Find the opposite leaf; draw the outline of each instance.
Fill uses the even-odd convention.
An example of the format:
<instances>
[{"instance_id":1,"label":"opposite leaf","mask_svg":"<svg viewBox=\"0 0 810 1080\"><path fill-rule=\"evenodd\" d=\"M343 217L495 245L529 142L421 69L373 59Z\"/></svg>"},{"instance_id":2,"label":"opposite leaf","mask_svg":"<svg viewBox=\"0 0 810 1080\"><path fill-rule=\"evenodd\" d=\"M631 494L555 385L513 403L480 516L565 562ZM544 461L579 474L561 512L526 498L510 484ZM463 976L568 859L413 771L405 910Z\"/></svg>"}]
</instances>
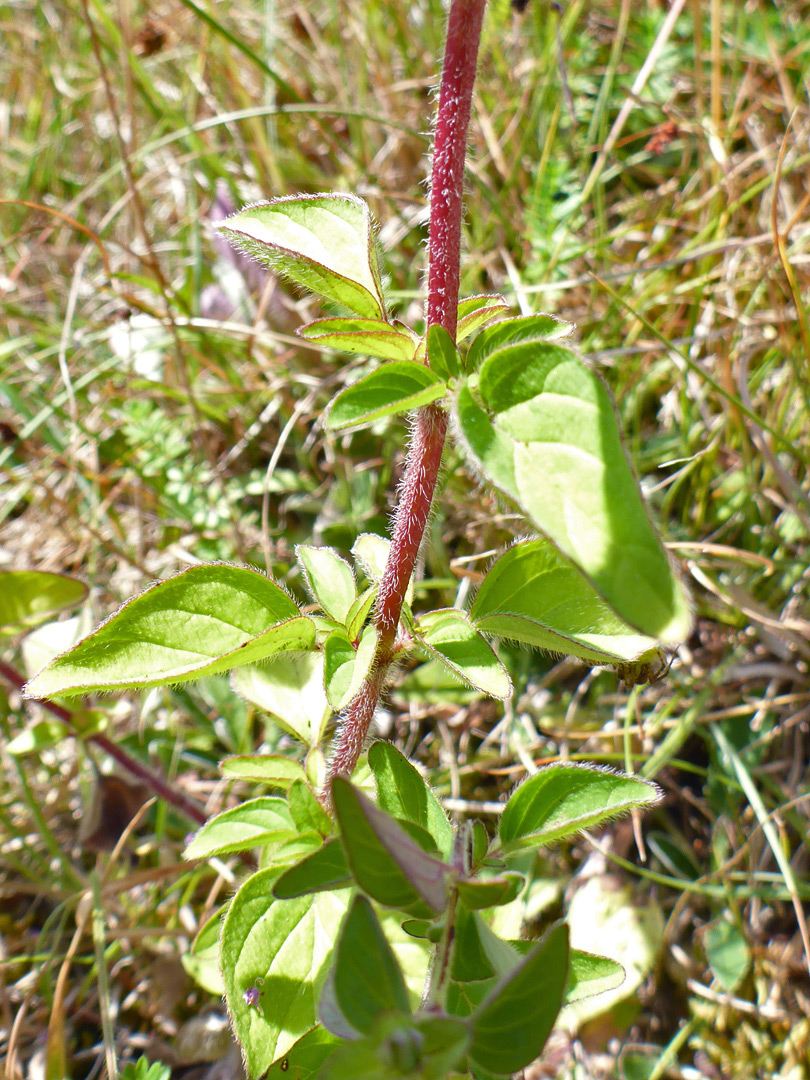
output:
<instances>
[{"instance_id":1,"label":"opposite leaf","mask_svg":"<svg viewBox=\"0 0 810 1080\"><path fill-rule=\"evenodd\" d=\"M665 551L652 526L622 443L613 406L604 384L569 348L541 340L492 349L482 365L476 391L471 383L461 383L454 404L456 427L464 452L479 473L517 504L525 516L568 558L574 562L618 615L640 633L666 643L676 643L688 636L691 620L688 604ZM500 330L500 325L480 336Z\"/></svg>"},{"instance_id":2,"label":"opposite leaf","mask_svg":"<svg viewBox=\"0 0 810 1080\"><path fill-rule=\"evenodd\" d=\"M127 603L70 651L58 657L27 684L25 695L33 698L132 687L148 687L181 682L251 664L277 653L310 648L316 634L311 620L299 616L297 605L282 589L256 570L222 564L195 566L167 580L157 583Z\"/></svg>"},{"instance_id":3,"label":"opposite leaf","mask_svg":"<svg viewBox=\"0 0 810 1080\"><path fill-rule=\"evenodd\" d=\"M405 819L427 831L435 841L438 849L444 857L449 859L452 851L454 834L447 816L430 788L417 770L392 744L378 741L369 748L368 763L375 777L379 807L395 817Z\"/></svg>"},{"instance_id":4,"label":"opposite leaf","mask_svg":"<svg viewBox=\"0 0 810 1080\"><path fill-rule=\"evenodd\" d=\"M279 274L323 297L341 304L361 317L385 320L385 309L372 222L368 206L360 199L351 195L322 194L287 197L247 207L219 224L217 228L238 248L253 256Z\"/></svg>"},{"instance_id":5,"label":"opposite leaf","mask_svg":"<svg viewBox=\"0 0 810 1080\"><path fill-rule=\"evenodd\" d=\"M310 323L298 329L297 333L308 341L353 354L375 357L385 360L413 360L417 342L412 334L380 319L329 318Z\"/></svg>"},{"instance_id":6,"label":"opposite leaf","mask_svg":"<svg viewBox=\"0 0 810 1080\"><path fill-rule=\"evenodd\" d=\"M348 892L327 892L278 901L271 892L279 871L274 868L253 874L236 893L224 922L221 940L221 955L228 1007L243 1051L249 1077L260 1077L302 1037L317 1023L316 1004L332 957L335 931L348 905Z\"/></svg>"},{"instance_id":7,"label":"opposite leaf","mask_svg":"<svg viewBox=\"0 0 810 1080\"><path fill-rule=\"evenodd\" d=\"M617 663L637 659L656 645L655 639L640 634L621 619L570 561L564 558L548 540L542 538L516 544L499 557L481 584L470 612L470 620L483 632L552 651L574 655L595 664Z\"/></svg>"},{"instance_id":8,"label":"opposite leaf","mask_svg":"<svg viewBox=\"0 0 810 1080\"><path fill-rule=\"evenodd\" d=\"M411 411L442 398L446 391L446 384L440 377L424 365L415 361L395 361L383 365L342 391L334 398L325 422L327 428L336 430L369 423L386 416Z\"/></svg>"},{"instance_id":9,"label":"opposite leaf","mask_svg":"<svg viewBox=\"0 0 810 1080\"><path fill-rule=\"evenodd\" d=\"M263 797L244 802L215 816L200 829L185 848L184 857L191 860L245 850L290 839L296 835L296 829L291 815L284 800L276 797Z\"/></svg>"},{"instance_id":10,"label":"opposite leaf","mask_svg":"<svg viewBox=\"0 0 810 1080\"><path fill-rule=\"evenodd\" d=\"M339 623L344 623L350 609L356 598L356 586L352 570L334 549L325 546L321 547L301 544L296 547L296 557L303 571L309 591L326 613Z\"/></svg>"},{"instance_id":11,"label":"opposite leaf","mask_svg":"<svg viewBox=\"0 0 810 1080\"><path fill-rule=\"evenodd\" d=\"M307 652L272 658L260 666L249 666L235 670L231 676L232 686L238 694L272 715L283 729L309 746L317 746L321 741L331 710L324 691L324 665L322 652Z\"/></svg>"},{"instance_id":12,"label":"opposite leaf","mask_svg":"<svg viewBox=\"0 0 810 1080\"><path fill-rule=\"evenodd\" d=\"M660 789L649 781L593 766L577 764L549 765L521 784L511 796L501 817L499 829L500 842L505 851L528 847L539 847L612 819L638 807L657 803L661 797Z\"/></svg>"},{"instance_id":13,"label":"opposite leaf","mask_svg":"<svg viewBox=\"0 0 810 1080\"><path fill-rule=\"evenodd\" d=\"M443 910L447 901L446 878L450 868L424 852L389 815L380 809L347 781L339 777L333 781L333 800L347 858L358 885L374 899L383 905L408 911L421 917L423 913L437 914Z\"/></svg>"},{"instance_id":14,"label":"opposite leaf","mask_svg":"<svg viewBox=\"0 0 810 1080\"><path fill-rule=\"evenodd\" d=\"M410 1013L407 988L398 963L369 902L363 896L355 896L345 917L339 933L332 982L335 1002L342 1016L356 1032L367 1034L371 1031L377 1018L384 1013Z\"/></svg>"},{"instance_id":15,"label":"opposite leaf","mask_svg":"<svg viewBox=\"0 0 810 1080\"><path fill-rule=\"evenodd\" d=\"M468 685L496 698L506 698L512 693L512 685L508 673L485 638L469 622L465 614L455 609L442 609L425 614L419 618L415 631L417 641Z\"/></svg>"},{"instance_id":16,"label":"opposite leaf","mask_svg":"<svg viewBox=\"0 0 810 1080\"><path fill-rule=\"evenodd\" d=\"M550 930L542 940L496 987L472 1015L473 1037L469 1055L473 1063L497 1075L510 1075L526 1066L540 1054L554 1024L561 1005L568 972L568 929L563 923Z\"/></svg>"},{"instance_id":17,"label":"opposite leaf","mask_svg":"<svg viewBox=\"0 0 810 1080\"><path fill-rule=\"evenodd\" d=\"M507 309L506 301L499 295L478 295L461 300L458 305L458 317L456 337L457 344L464 340L496 316L505 313Z\"/></svg>"},{"instance_id":18,"label":"opposite leaf","mask_svg":"<svg viewBox=\"0 0 810 1080\"><path fill-rule=\"evenodd\" d=\"M76 579L56 573L36 571L1 571L0 576L0 636L11 635L45 620L50 614L79 604L87 596L87 587Z\"/></svg>"}]
</instances>

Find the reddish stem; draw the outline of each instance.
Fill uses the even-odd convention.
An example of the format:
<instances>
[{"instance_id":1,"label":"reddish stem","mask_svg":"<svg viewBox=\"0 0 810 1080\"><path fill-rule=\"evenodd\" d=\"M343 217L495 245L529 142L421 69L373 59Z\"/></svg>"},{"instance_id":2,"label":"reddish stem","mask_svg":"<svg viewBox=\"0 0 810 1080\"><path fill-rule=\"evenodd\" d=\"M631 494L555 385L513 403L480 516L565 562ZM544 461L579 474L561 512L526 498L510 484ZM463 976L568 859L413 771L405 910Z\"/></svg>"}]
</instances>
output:
<instances>
[{"instance_id":1,"label":"reddish stem","mask_svg":"<svg viewBox=\"0 0 810 1080\"><path fill-rule=\"evenodd\" d=\"M96 733L86 737L134 776L143 782L156 794L198 825L204 824L207 819L203 811L185 796L168 785L165 780L132 757L103 734ZM37 703L63 722L72 734L79 737L81 734L74 724L70 711L55 703L41 698ZM12 667L0 660L0 674L10 683L21 690L26 680Z\"/></svg>"},{"instance_id":2,"label":"reddish stem","mask_svg":"<svg viewBox=\"0 0 810 1080\"><path fill-rule=\"evenodd\" d=\"M451 0L434 143L430 204L427 327L441 323L455 340L459 286L460 246L465 153L478 51L486 0ZM435 405L418 411L408 451L398 505L395 512L390 553L381 583L375 617L379 638L373 671L345 713L336 749L330 765L329 778L351 774L361 753L392 660L404 596L416 562L433 500L447 428L447 414Z\"/></svg>"}]
</instances>

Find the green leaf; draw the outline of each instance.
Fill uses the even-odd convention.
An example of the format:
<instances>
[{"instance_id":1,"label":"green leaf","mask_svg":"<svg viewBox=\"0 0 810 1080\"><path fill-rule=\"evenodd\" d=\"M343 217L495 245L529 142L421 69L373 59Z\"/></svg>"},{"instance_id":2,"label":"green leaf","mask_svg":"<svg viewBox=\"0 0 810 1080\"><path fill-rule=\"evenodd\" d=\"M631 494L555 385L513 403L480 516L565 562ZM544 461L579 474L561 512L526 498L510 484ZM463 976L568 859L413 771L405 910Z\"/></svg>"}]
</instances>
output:
<instances>
[{"instance_id":1,"label":"green leaf","mask_svg":"<svg viewBox=\"0 0 810 1080\"><path fill-rule=\"evenodd\" d=\"M351 873L341 841L337 839L328 841L320 848L283 873L273 887L276 898L285 899L317 892L345 887L352 882Z\"/></svg>"},{"instance_id":2,"label":"green leaf","mask_svg":"<svg viewBox=\"0 0 810 1080\"><path fill-rule=\"evenodd\" d=\"M359 886L374 899L385 906L397 908L422 918L426 913L436 914L444 910L447 901L446 878L450 868L424 852L389 815L377 807L347 781L337 777L333 783L333 801L349 865Z\"/></svg>"},{"instance_id":3,"label":"green leaf","mask_svg":"<svg viewBox=\"0 0 810 1080\"><path fill-rule=\"evenodd\" d=\"M351 641L357 640L375 604L378 590L376 586L370 586L359 595L347 614L345 622L348 636Z\"/></svg>"},{"instance_id":4,"label":"green leaf","mask_svg":"<svg viewBox=\"0 0 810 1080\"><path fill-rule=\"evenodd\" d=\"M408 995L403 976L396 959L368 900L361 896L354 896L339 932L333 978L333 987L336 1003L343 1017L355 1031L366 1034L372 1030L376 1018L382 1014L393 1012L406 1014L410 1012Z\"/></svg>"},{"instance_id":5,"label":"green leaf","mask_svg":"<svg viewBox=\"0 0 810 1080\"><path fill-rule=\"evenodd\" d=\"M217 815L201 827L185 848L184 857L191 860L254 848L292 838L296 832L292 818L285 801L281 798L268 796L250 800Z\"/></svg>"},{"instance_id":6,"label":"green leaf","mask_svg":"<svg viewBox=\"0 0 810 1080\"><path fill-rule=\"evenodd\" d=\"M322 741L327 722L332 711L325 694L323 653L310 652L271 659L260 667L252 666L235 670L231 676L231 684L238 694L272 715L283 729L309 746L316 746Z\"/></svg>"},{"instance_id":7,"label":"green leaf","mask_svg":"<svg viewBox=\"0 0 810 1080\"><path fill-rule=\"evenodd\" d=\"M482 582L470 611L470 620L481 631L544 649L577 656L591 663L606 664L637 659L656 646L655 639L640 634L620 618L572 563L561 555L546 538L517 543L499 557Z\"/></svg>"},{"instance_id":8,"label":"green leaf","mask_svg":"<svg viewBox=\"0 0 810 1080\"><path fill-rule=\"evenodd\" d=\"M390 743L376 741L369 749L368 762L375 778L378 802L379 807L396 818L405 819L427 831L433 838L439 851L448 860L453 848L454 832L446 814L428 785L416 768Z\"/></svg>"},{"instance_id":9,"label":"green leaf","mask_svg":"<svg viewBox=\"0 0 810 1080\"><path fill-rule=\"evenodd\" d=\"M276 867L253 874L240 888L231 903L222 931L221 950L226 997L236 1035L241 1043L249 1076L259 1077L316 1025L316 1004L332 958L335 931L348 905L348 892L326 892L278 901L271 892L279 873Z\"/></svg>"},{"instance_id":10,"label":"green leaf","mask_svg":"<svg viewBox=\"0 0 810 1080\"><path fill-rule=\"evenodd\" d=\"M365 533L358 536L352 548L352 553L356 562L362 569L367 578L374 583L378 584L383 575L390 551L390 540L377 534ZM413 575L407 587L404 604L409 605L413 602L414 588Z\"/></svg>"},{"instance_id":11,"label":"green leaf","mask_svg":"<svg viewBox=\"0 0 810 1080\"><path fill-rule=\"evenodd\" d=\"M692 622L687 601L648 515L623 446L611 398L601 380L567 347L540 341L491 349L481 368L477 402L470 382L460 383L453 405L456 429L463 451L478 473L516 503L529 521L581 570L617 615L640 633L666 643L678 643L687 636ZM482 333L476 341L499 330L501 324Z\"/></svg>"},{"instance_id":12,"label":"green leaf","mask_svg":"<svg viewBox=\"0 0 810 1080\"><path fill-rule=\"evenodd\" d=\"M458 317L456 340L457 344L471 335L493 318L505 312L509 308L505 300L499 295L477 295L460 301L458 305Z\"/></svg>"},{"instance_id":13,"label":"green leaf","mask_svg":"<svg viewBox=\"0 0 810 1080\"><path fill-rule=\"evenodd\" d=\"M751 960L751 953L745 936L738 926L725 917L721 917L706 927L703 941L707 959L712 973L723 989L729 993L735 992L747 974Z\"/></svg>"},{"instance_id":14,"label":"green leaf","mask_svg":"<svg viewBox=\"0 0 810 1080\"><path fill-rule=\"evenodd\" d=\"M456 1018L436 1016L412 1018L407 1016L383 1015L378 1019L370 1035L343 1044L330 1057L319 1080L445 1080L450 1074L454 1075L469 1044L470 1034L467 1024Z\"/></svg>"},{"instance_id":15,"label":"green leaf","mask_svg":"<svg viewBox=\"0 0 810 1080\"><path fill-rule=\"evenodd\" d=\"M525 882L523 875L513 872L509 872L495 877L483 879L459 880L456 885L460 896L468 908L476 910L498 906L509 903L516 898Z\"/></svg>"},{"instance_id":16,"label":"green leaf","mask_svg":"<svg viewBox=\"0 0 810 1080\"><path fill-rule=\"evenodd\" d=\"M468 685L493 697L506 698L512 693L512 685L508 673L485 638L470 624L465 614L455 609L440 609L421 616L416 625L416 638L428 651Z\"/></svg>"},{"instance_id":17,"label":"green leaf","mask_svg":"<svg viewBox=\"0 0 810 1080\"><path fill-rule=\"evenodd\" d=\"M327 698L335 710L339 711L351 702L363 684L374 660L377 640L376 629L369 625L362 633L356 649L343 631L337 630L331 633L324 644L325 684Z\"/></svg>"},{"instance_id":18,"label":"green leaf","mask_svg":"<svg viewBox=\"0 0 810 1080\"><path fill-rule=\"evenodd\" d=\"M314 598L322 607L326 613L339 623L345 623L348 613L356 598L356 585L351 568L332 548L297 545L296 556L304 574L308 588Z\"/></svg>"},{"instance_id":19,"label":"green leaf","mask_svg":"<svg viewBox=\"0 0 810 1080\"><path fill-rule=\"evenodd\" d=\"M223 910L217 910L200 928L188 952L182 955L180 959L184 969L190 977L212 995L219 997L225 994L220 965L220 948L219 941L223 914Z\"/></svg>"},{"instance_id":20,"label":"green leaf","mask_svg":"<svg viewBox=\"0 0 810 1080\"><path fill-rule=\"evenodd\" d=\"M594 995L618 988L625 980L626 974L622 965L612 959L571 948L569 956L569 970L563 1004L568 1005Z\"/></svg>"},{"instance_id":21,"label":"green leaf","mask_svg":"<svg viewBox=\"0 0 810 1080\"><path fill-rule=\"evenodd\" d=\"M542 940L496 987L472 1015L473 1036L469 1056L473 1064L496 1074L509 1075L525 1067L539 1055L559 1013L568 972L568 930L563 923L549 930Z\"/></svg>"},{"instance_id":22,"label":"green leaf","mask_svg":"<svg viewBox=\"0 0 810 1080\"><path fill-rule=\"evenodd\" d=\"M42 720L28 725L6 744L5 750L12 756L20 757L33 753L38 754L57 745L73 734L64 722L56 720Z\"/></svg>"},{"instance_id":23,"label":"green leaf","mask_svg":"<svg viewBox=\"0 0 810 1080\"><path fill-rule=\"evenodd\" d=\"M461 370L461 363L457 348L450 335L444 327L439 324L435 324L429 328L427 336L427 352L430 368L437 376L446 381L459 375Z\"/></svg>"},{"instance_id":24,"label":"green leaf","mask_svg":"<svg viewBox=\"0 0 810 1080\"><path fill-rule=\"evenodd\" d=\"M341 1042L320 1024L298 1040L263 1076L261 1080L318 1080L321 1076L321 1070L328 1057Z\"/></svg>"},{"instance_id":25,"label":"green leaf","mask_svg":"<svg viewBox=\"0 0 810 1080\"><path fill-rule=\"evenodd\" d=\"M325 420L325 427L334 430L368 424L386 416L411 411L442 398L446 392L446 384L426 366L414 361L394 361L383 365L340 392L333 400Z\"/></svg>"},{"instance_id":26,"label":"green leaf","mask_svg":"<svg viewBox=\"0 0 810 1080\"><path fill-rule=\"evenodd\" d=\"M329 836L333 829L332 820L326 813L306 781L302 779L297 779L290 785L287 801L288 807L294 823L300 831L312 830L325 838Z\"/></svg>"},{"instance_id":27,"label":"green leaf","mask_svg":"<svg viewBox=\"0 0 810 1080\"><path fill-rule=\"evenodd\" d=\"M87 597L87 587L79 581L62 574L37 571L0 571L0 636L10 636L39 623L58 611L78 605Z\"/></svg>"},{"instance_id":28,"label":"green leaf","mask_svg":"<svg viewBox=\"0 0 810 1080\"><path fill-rule=\"evenodd\" d=\"M306 774L303 766L294 759L278 755L251 754L228 756L219 763L220 772L226 777L263 783L286 791L294 780L306 780Z\"/></svg>"},{"instance_id":29,"label":"green leaf","mask_svg":"<svg viewBox=\"0 0 810 1080\"><path fill-rule=\"evenodd\" d=\"M353 354L376 357L385 360L412 360L418 340L410 333L397 329L391 324L379 319L327 318L310 323L298 329L297 333L308 341Z\"/></svg>"},{"instance_id":30,"label":"green leaf","mask_svg":"<svg viewBox=\"0 0 810 1080\"><path fill-rule=\"evenodd\" d=\"M511 796L500 819L499 835L502 847L508 851L523 847L539 847L625 814L636 807L654 804L661 799L660 788L648 781L591 765L577 764L556 764L544 767L520 785Z\"/></svg>"},{"instance_id":31,"label":"green leaf","mask_svg":"<svg viewBox=\"0 0 810 1080\"><path fill-rule=\"evenodd\" d=\"M288 197L247 207L216 226L234 246L256 258L277 273L329 300L337 302L363 318L385 319L385 309L372 222L368 206L354 195L319 194Z\"/></svg>"},{"instance_id":32,"label":"green leaf","mask_svg":"<svg viewBox=\"0 0 810 1080\"><path fill-rule=\"evenodd\" d=\"M495 352L515 346L560 340L570 335L573 330L573 325L552 315L536 314L504 320L485 330L476 338L471 347L467 359L467 370L471 373L478 370L487 359Z\"/></svg>"},{"instance_id":33,"label":"green leaf","mask_svg":"<svg viewBox=\"0 0 810 1080\"><path fill-rule=\"evenodd\" d=\"M299 616L298 608L286 592L256 570L222 564L198 565L153 586L129 601L74 648L56 658L26 685L25 695L43 699L58 694L76 694L126 687L142 688L186 681L253 663L276 653L310 648L316 632L310 620Z\"/></svg>"}]
</instances>

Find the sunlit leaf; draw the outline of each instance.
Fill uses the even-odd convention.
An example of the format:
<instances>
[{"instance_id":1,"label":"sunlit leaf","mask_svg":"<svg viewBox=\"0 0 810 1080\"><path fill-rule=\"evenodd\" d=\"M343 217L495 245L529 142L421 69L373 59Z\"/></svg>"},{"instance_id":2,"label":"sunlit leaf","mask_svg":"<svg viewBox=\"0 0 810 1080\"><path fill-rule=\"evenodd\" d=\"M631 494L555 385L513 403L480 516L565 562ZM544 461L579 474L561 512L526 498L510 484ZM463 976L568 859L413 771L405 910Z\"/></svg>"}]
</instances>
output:
<instances>
[{"instance_id":1,"label":"sunlit leaf","mask_svg":"<svg viewBox=\"0 0 810 1080\"><path fill-rule=\"evenodd\" d=\"M427 831L434 839L438 849L445 858L449 858L452 851L454 833L447 816L427 783L407 758L390 743L376 741L369 749L368 762L375 778L379 807L398 819L406 819Z\"/></svg>"},{"instance_id":2,"label":"sunlit leaf","mask_svg":"<svg viewBox=\"0 0 810 1080\"><path fill-rule=\"evenodd\" d=\"M499 837L505 851L522 847L539 847L625 814L634 808L657 803L661 797L661 790L649 781L594 766L579 764L557 764L544 767L520 785L511 796L500 819Z\"/></svg>"},{"instance_id":3,"label":"sunlit leaf","mask_svg":"<svg viewBox=\"0 0 810 1080\"><path fill-rule=\"evenodd\" d=\"M340 623L345 622L348 612L356 598L356 585L351 568L333 548L304 545L297 545L296 550L296 557L303 571L307 585L313 597L322 607L327 614Z\"/></svg>"},{"instance_id":4,"label":"sunlit leaf","mask_svg":"<svg viewBox=\"0 0 810 1080\"><path fill-rule=\"evenodd\" d=\"M326 427L335 430L366 424L387 416L410 411L442 398L446 391L446 385L440 377L424 365L415 361L394 361L382 365L342 391L334 398L325 420Z\"/></svg>"},{"instance_id":5,"label":"sunlit leaf","mask_svg":"<svg viewBox=\"0 0 810 1080\"><path fill-rule=\"evenodd\" d=\"M332 711L324 692L323 655L320 651L293 654L271 659L260 666L250 666L233 671L230 682L237 693L273 716L282 728L309 746L316 746L321 742L327 722Z\"/></svg>"},{"instance_id":6,"label":"sunlit leaf","mask_svg":"<svg viewBox=\"0 0 810 1080\"><path fill-rule=\"evenodd\" d=\"M567 347L542 340L493 348L486 355L478 380L461 382L453 406L456 429L463 451L477 472L517 504L528 520L577 566L619 617L640 633L665 643L678 643L687 636L692 621L687 600L649 518L621 440L613 404L602 381ZM504 323L483 332L476 341L500 331Z\"/></svg>"},{"instance_id":7,"label":"sunlit leaf","mask_svg":"<svg viewBox=\"0 0 810 1080\"><path fill-rule=\"evenodd\" d=\"M284 899L316 892L335 889L350 884L352 880L351 873L341 841L337 839L328 841L320 848L284 872L274 884L274 896Z\"/></svg>"},{"instance_id":8,"label":"sunlit leaf","mask_svg":"<svg viewBox=\"0 0 810 1080\"><path fill-rule=\"evenodd\" d=\"M257 571L218 563L193 567L167 580L157 583L127 603L67 653L56 658L26 685L26 695L33 698L129 687L149 687L185 681L250 664L279 652L309 648L314 642L315 630L311 620L299 616L298 607L285 591Z\"/></svg>"},{"instance_id":9,"label":"sunlit leaf","mask_svg":"<svg viewBox=\"0 0 810 1080\"><path fill-rule=\"evenodd\" d=\"M277 273L321 296L341 304L361 317L375 319L386 318L372 221L368 207L361 199L349 194L318 194L287 197L247 207L218 224L217 228L239 249L256 258Z\"/></svg>"},{"instance_id":10,"label":"sunlit leaf","mask_svg":"<svg viewBox=\"0 0 810 1080\"><path fill-rule=\"evenodd\" d=\"M503 553L488 572L478 591L470 611L470 621L483 632L556 652L574 655L595 664L617 663L626 660L635 660L657 645L655 639L640 634L620 618L572 563L563 557L547 539L541 538L516 544Z\"/></svg>"},{"instance_id":11,"label":"sunlit leaf","mask_svg":"<svg viewBox=\"0 0 810 1080\"><path fill-rule=\"evenodd\" d=\"M473 1036L469 1054L473 1063L498 1075L509 1075L526 1066L540 1054L559 1012L568 975L568 929L563 923L550 930L541 941L505 978L501 980L472 1015Z\"/></svg>"},{"instance_id":12,"label":"sunlit leaf","mask_svg":"<svg viewBox=\"0 0 810 1080\"><path fill-rule=\"evenodd\" d=\"M373 626L368 626L362 633L356 649L343 631L333 631L327 639L324 646L324 673L327 698L335 710L341 710L351 701L360 689L370 670L375 655L377 636Z\"/></svg>"},{"instance_id":13,"label":"sunlit leaf","mask_svg":"<svg viewBox=\"0 0 810 1080\"><path fill-rule=\"evenodd\" d=\"M13 635L42 621L55 612L78 605L87 596L87 587L75 579L61 574L37 571L7 571L0 571L0 636Z\"/></svg>"},{"instance_id":14,"label":"sunlit leaf","mask_svg":"<svg viewBox=\"0 0 810 1080\"><path fill-rule=\"evenodd\" d=\"M512 686L508 673L485 638L470 624L465 614L455 609L443 609L427 613L420 617L416 625L416 638L434 657L444 664L465 683L493 697L504 698L511 694Z\"/></svg>"},{"instance_id":15,"label":"sunlit leaf","mask_svg":"<svg viewBox=\"0 0 810 1080\"><path fill-rule=\"evenodd\" d=\"M263 783L286 791L295 779L306 780L306 774L302 765L294 759L279 755L267 755L236 755L223 759L219 765L222 775L226 777Z\"/></svg>"},{"instance_id":16,"label":"sunlit leaf","mask_svg":"<svg viewBox=\"0 0 810 1080\"><path fill-rule=\"evenodd\" d=\"M221 950L226 997L236 1033L242 1047L249 1076L258 1077L317 1024L316 1004L332 958L336 929L348 905L348 892L326 892L285 900L275 899L272 889L279 872L274 868L257 872L244 883L232 901L222 929Z\"/></svg>"},{"instance_id":17,"label":"sunlit leaf","mask_svg":"<svg viewBox=\"0 0 810 1080\"><path fill-rule=\"evenodd\" d=\"M500 295L478 295L459 301L458 308L456 342L460 343L483 326L493 318L506 312L507 308L506 301Z\"/></svg>"},{"instance_id":18,"label":"sunlit leaf","mask_svg":"<svg viewBox=\"0 0 810 1080\"><path fill-rule=\"evenodd\" d=\"M264 844L282 841L293 837L296 829L285 800L277 797L263 797L244 802L217 815L201 827L185 848L184 857L188 859L198 859L258 847Z\"/></svg>"},{"instance_id":19,"label":"sunlit leaf","mask_svg":"<svg viewBox=\"0 0 810 1080\"><path fill-rule=\"evenodd\" d=\"M308 341L353 354L375 357L385 360L413 360L417 342L413 335L380 319L329 318L315 321L299 328L297 332Z\"/></svg>"}]
</instances>

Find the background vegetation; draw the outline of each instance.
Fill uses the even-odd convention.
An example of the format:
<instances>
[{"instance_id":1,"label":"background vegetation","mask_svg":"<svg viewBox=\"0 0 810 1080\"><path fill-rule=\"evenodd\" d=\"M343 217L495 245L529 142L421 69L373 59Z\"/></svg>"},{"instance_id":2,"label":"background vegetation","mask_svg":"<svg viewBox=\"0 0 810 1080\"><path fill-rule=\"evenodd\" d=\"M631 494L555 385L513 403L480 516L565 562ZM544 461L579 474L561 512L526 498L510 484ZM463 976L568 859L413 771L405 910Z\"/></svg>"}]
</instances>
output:
<instances>
[{"instance_id":1,"label":"background vegetation","mask_svg":"<svg viewBox=\"0 0 810 1080\"><path fill-rule=\"evenodd\" d=\"M612 384L632 455L694 597L697 627L661 683L627 694L612 673L504 647L518 692L505 708L436 682L430 666L403 674L381 718L382 732L420 761L449 808L491 821L501 795L540 763L562 757L614 763L657 779L669 796L654 813L553 853L521 909L531 935L568 909L606 943L624 933L638 952L638 991L600 1015L575 1019L552 1038L540 1076L810 1077L808 853L810 330L810 2L686 2L647 79L639 79L669 9L666 3L531 1L523 16L491 0L472 119L462 293L502 292L520 312L551 311L575 322L580 345ZM292 336L315 309L223 250L209 228L229 206L297 191L357 191L373 206L392 289L407 320L420 319L428 138L445 14L438 0L217 3L202 0L21 2L0 4L0 177L0 302L4 332L0 340L0 559L4 568L67 571L92 587L85 612L5 647L3 659L30 670L150 581L201 560L226 559L265 567L303 598L292 549L313 538L348 550L359 531L385 531L402 456L403 424L328 438L319 423L326 400L359 367ZM142 794L96 776L110 764L85 741L65 737L7 686L0 693L4 746L0 797L0 1044L8 1076L95 1076L113 1039L122 1062L142 1055L213 1078L238 1071L214 977L188 961L189 943L240 876L241 862L178 863L188 823L164 805L149 804L112 860L96 827ZM246 794L217 772L223 754L286 745L273 721L236 697L223 676L188 688L96 701L92 722L212 813ZM435 607L462 599L519 521L476 490L449 450L420 585ZM598 152L627 105L610 154ZM608 909L621 898L621 928Z\"/></svg>"}]
</instances>

